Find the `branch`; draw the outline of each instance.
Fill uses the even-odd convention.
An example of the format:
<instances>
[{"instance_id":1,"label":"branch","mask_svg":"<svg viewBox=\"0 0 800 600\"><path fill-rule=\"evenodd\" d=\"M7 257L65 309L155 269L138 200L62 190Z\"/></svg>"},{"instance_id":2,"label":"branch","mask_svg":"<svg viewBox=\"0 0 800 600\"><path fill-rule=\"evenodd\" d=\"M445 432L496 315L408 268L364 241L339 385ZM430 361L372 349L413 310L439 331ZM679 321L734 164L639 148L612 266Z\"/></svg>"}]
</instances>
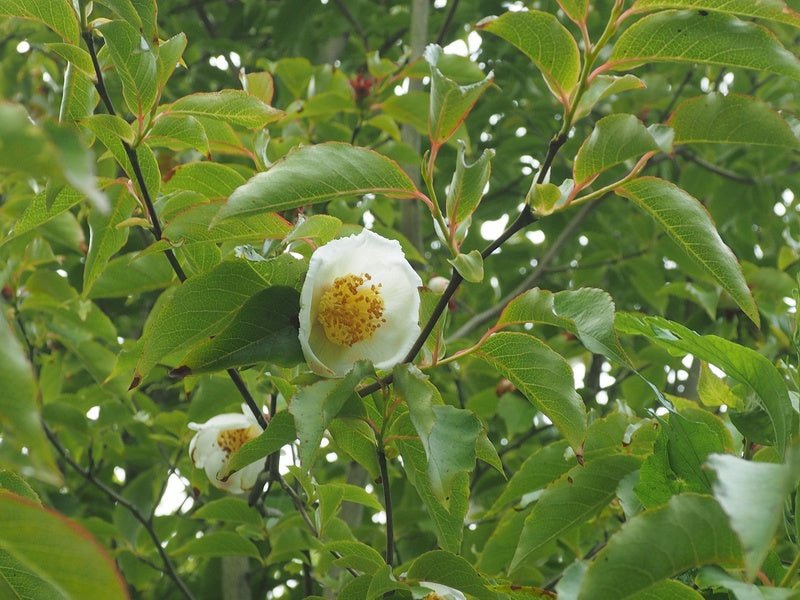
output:
<instances>
[{"instance_id":1,"label":"branch","mask_svg":"<svg viewBox=\"0 0 800 600\"><path fill-rule=\"evenodd\" d=\"M194 596L180 577L154 529L153 521L145 516L135 505L102 482L96 478L92 472L82 467L73 459L57 437L55 433L47 424L43 423L44 431L50 442L68 465L88 482L96 487L112 500L127 510L146 530L162 561L166 575L172 579L184 597L190 600L194 600Z\"/></svg>"},{"instance_id":2,"label":"branch","mask_svg":"<svg viewBox=\"0 0 800 600\"><path fill-rule=\"evenodd\" d=\"M332 0L332 3L350 24L361 39L365 50L369 52L369 39L364 29L361 24L346 5L340 0Z\"/></svg>"},{"instance_id":3,"label":"branch","mask_svg":"<svg viewBox=\"0 0 800 600\"><path fill-rule=\"evenodd\" d=\"M388 474L387 459L382 447L378 452L378 458L381 476L381 480L384 496L384 503L386 518L386 545L385 560L388 565L392 566L394 555L394 537L392 501Z\"/></svg>"},{"instance_id":4,"label":"branch","mask_svg":"<svg viewBox=\"0 0 800 600\"><path fill-rule=\"evenodd\" d=\"M753 185L757 183L756 179L750 176L726 169L715 164L711 163L689 151L683 148L676 149L676 154L708 171L733 181L750 185Z\"/></svg>"},{"instance_id":5,"label":"branch","mask_svg":"<svg viewBox=\"0 0 800 600\"><path fill-rule=\"evenodd\" d=\"M441 45L443 41L452 22L454 16L459 4L459 0L451 0L450 6L436 39L436 44Z\"/></svg>"}]
</instances>

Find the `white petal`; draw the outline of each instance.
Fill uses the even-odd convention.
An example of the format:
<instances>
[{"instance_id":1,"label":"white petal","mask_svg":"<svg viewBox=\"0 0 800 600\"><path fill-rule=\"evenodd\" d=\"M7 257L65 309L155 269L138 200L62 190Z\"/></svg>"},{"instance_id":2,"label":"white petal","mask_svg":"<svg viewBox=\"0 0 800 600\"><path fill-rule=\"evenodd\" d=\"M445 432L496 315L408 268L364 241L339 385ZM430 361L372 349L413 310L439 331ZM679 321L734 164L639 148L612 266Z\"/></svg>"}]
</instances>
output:
<instances>
[{"instance_id":1,"label":"white petal","mask_svg":"<svg viewBox=\"0 0 800 600\"><path fill-rule=\"evenodd\" d=\"M197 431L201 431L205 429L213 429L222 430L247 428L253 423L244 413L224 413L211 418L203 424L189 423L188 427L193 430Z\"/></svg>"},{"instance_id":2,"label":"white petal","mask_svg":"<svg viewBox=\"0 0 800 600\"><path fill-rule=\"evenodd\" d=\"M431 590L444 600L466 600L465 596L461 591L442 584L424 581L420 581L418 585Z\"/></svg>"}]
</instances>

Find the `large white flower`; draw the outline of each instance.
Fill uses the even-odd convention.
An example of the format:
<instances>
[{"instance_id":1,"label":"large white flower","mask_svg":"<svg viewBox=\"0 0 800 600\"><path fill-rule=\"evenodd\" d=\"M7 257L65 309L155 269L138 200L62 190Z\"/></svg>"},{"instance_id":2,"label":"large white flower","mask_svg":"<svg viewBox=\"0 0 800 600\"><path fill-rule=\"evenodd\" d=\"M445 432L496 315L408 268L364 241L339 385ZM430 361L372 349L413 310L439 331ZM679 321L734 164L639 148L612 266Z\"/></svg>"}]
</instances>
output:
<instances>
[{"instance_id":1,"label":"large white flower","mask_svg":"<svg viewBox=\"0 0 800 600\"><path fill-rule=\"evenodd\" d=\"M258 476L265 463L261 460L252 463L223 480L231 455L247 442L259 435L262 431L253 415L243 403L241 413L226 413L215 416L203 424L189 423L189 428L197 432L190 442L189 451L191 459L197 468L204 469L213 486L234 493L244 493L255 485Z\"/></svg>"},{"instance_id":2,"label":"large white flower","mask_svg":"<svg viewBox=\"0 0 800 600\"><path fill-rule=\"evenodd\" d=\"M306 360L314 372L327 377L343 377L357 360L369 359L377 369L388 369L399 363L410 349L419 333L420 278L406 260L399 243L365 229L360 234L334 240L317 249L311 257L309 269L300 297L299 337Z\"/></svg>"}]
</instances>

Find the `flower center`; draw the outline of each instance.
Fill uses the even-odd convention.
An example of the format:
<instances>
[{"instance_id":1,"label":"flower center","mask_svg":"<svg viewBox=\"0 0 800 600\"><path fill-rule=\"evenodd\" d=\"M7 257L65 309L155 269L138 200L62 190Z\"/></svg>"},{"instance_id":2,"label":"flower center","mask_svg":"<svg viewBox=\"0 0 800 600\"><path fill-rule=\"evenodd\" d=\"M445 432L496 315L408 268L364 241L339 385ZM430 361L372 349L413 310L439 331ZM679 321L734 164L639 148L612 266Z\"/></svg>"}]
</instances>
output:
<instances>
[{"instance_id":1,"label":"flower center","mask_svg":"<svg viewBox=\"0 0 800 600\"><path fill-rule=\"evenodd\" d=\"M319 302L318 319L330 341L342 347L348 347L371 338L374 333L387 320L383 318L384 302L379 289L381 284L366 284L372 278L367 272L362 275L349 274L335 279L332 285L323 295Z\"/></svg>"},{"instance_id":2,"label":"flower center","mask_svg":"<svg viewBox=\"0 0 800 600\"><path fill-rule=\"evenodd\" d=\"M222 430L219 433L216 440L219 447L229 456L234 452L238 451L244 444L258 436L261 430L258 426L254 425L247 428Z\"/></svg>"}]
</instances>

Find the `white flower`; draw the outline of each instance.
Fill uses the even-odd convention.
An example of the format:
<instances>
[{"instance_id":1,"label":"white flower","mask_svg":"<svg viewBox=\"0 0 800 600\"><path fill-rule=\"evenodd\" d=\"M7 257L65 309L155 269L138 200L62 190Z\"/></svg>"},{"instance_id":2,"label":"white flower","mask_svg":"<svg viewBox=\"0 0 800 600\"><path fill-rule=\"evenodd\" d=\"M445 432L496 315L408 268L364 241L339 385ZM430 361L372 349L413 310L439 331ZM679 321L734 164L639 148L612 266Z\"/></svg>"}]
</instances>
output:
<instances>
[{"instance_id":1,"label":"white flower","mask_svg":"<svg viewBox=\"0 0 800 600\"><path fill-rule=\"evenodd\" d=\"M419 585L432 591L432 593L424 597L427 600L467 600L464 594L458 590L442 584L424 581L420 581Z\"/></svg>"},{"instance_id":2,"label":"white flower","mask_svg":"<svg viewBox=\"0 0 800 600\"><path fill-rule=\"evenodd\" d=\"M334 240L317 249L312 255L308 272L300 297L299 338L306 360L313 371L328 378L344 376L357 360L369 359L377 369L388 369L399 363L411 348L419 333L419 291L422 281L406 260L399 243L385 238L365 229L360 234Z\"/></svg>"},{"instance_id":3,"label":"white flower","mask_svg":"<svg viewBox=\"0 0 800 600\"><path fill-rule=\"evenodd\" d=\"M243 403L241 413L226 413L215 416L203 424L189 423L188 427L197 432L190 442L189 451L191 459L196 467L204 470L213 486L233 493L243 493L253 487L260 472L264 465L264 461L260 460L250 464L223 480L221 478L226 472L231 454L238 450L242 445L258 436L262 431L253 415Z\"/></svg>"}]
</instances>

